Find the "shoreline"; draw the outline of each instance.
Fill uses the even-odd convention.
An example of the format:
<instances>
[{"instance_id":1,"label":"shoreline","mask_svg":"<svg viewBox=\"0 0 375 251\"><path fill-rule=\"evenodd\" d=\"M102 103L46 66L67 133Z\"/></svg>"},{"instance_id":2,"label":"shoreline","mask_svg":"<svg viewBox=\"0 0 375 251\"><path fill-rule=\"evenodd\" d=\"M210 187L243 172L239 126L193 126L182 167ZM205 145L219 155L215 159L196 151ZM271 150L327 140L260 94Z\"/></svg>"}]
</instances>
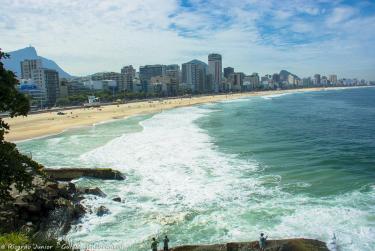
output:
<instances>
[{"instance_id":1,"label":"shoreline","mask_svg":"<svg viewBox=\"0 0 375 251\"><path fill-rule=\"evenodd\" d=\"M133 116L154 113L175 108L207 103L213 103L228 100L233 100L243 98L261 96L266 96L289 93L298 93L357 88L359 87L319 87L315 88L308 88L281 90L251 92L222 94L186 97L170 99L148 100L123 104L106 105L96 108L83 108L79 107L71 109L62 110L67 114L58 116L56 111L31 114L25 117L3 118L9 124L11 129L9 133L5 135L5 139L12 142L19 142L56 135L71 129L90 126L126 118Z\"/></svg>"}]
</instances>

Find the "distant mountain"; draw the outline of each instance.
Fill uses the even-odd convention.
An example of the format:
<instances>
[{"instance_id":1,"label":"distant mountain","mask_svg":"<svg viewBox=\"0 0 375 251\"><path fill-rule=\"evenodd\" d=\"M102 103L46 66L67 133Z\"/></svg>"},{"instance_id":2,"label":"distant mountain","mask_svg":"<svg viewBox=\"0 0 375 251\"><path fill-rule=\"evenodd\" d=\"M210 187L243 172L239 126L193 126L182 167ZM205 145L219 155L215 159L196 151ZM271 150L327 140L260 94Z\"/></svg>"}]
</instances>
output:
<instances>
[{"instance_id":1,"label":"distant mountain","mask_svg":"<svg viewBox=\"0 0 375 251\"><path fill-rule=\"evenodd\" d=\"M31 47L28 47L11 52L7 52L10 56L10 58L4 60L4 67L9 70L11 70L16 73L16 75L20 77L21 75L20 62L26 59L41 59L42 61L42 67L56 70L59 74L59 77L64 78L71 78L72 76L66 72L58 65L52 60L43 57L38 55L35 48L30 46Z\"/></svg>"},{"instance_id":2,"label":"distant mountain","mask_svg":"<svg viewBox=\"0 0 375 251\"><path fill-rule=\"evenodd\" d=\"M300 79L297 75L293 74L286 70L281 70L279 74L281 80L286 80L288 79L288 75L292 75L294 78L299 79Z\"/></svg>"}]
</instances>

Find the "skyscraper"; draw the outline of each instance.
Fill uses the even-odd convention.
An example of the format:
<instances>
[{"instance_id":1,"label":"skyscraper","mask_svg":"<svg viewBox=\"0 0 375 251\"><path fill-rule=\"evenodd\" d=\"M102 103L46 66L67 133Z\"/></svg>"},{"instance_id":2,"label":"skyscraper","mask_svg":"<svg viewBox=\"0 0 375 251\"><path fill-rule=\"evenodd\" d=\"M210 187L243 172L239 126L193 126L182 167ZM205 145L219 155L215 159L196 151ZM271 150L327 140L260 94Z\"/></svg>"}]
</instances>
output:
<instances>
[{"instance_id":1,"label":"skyscraper","mask_svg":"<svg viewBox=\"0 0 375 251\"><path fill-rule=\"evenodd\" d=\"M168 95L173 95L171 96L177 95L177 91L179 87L180 81L181 72L180 71L180 66L177 64L173 64L171 65L167 65L166 68L166 77L167 75L170 79L170 85L167 85L168 90L167 91Z\"/></svg>"},{"instance_id":2,"label":"skyscraper","mask_svg":"<svg viewBox=\"0 0 375 251\"><path fill-rule=\"evenodd\" d=\"M233 73L233 77L232 90L237 91L242 91L243 87L243 80L245 76L245 74L241 72L235 72L237 73Z\"/></svg>"},{"instance_id":3,"label":"skyscraper","mask_svg":"<svg viewBox=\"0 0 375 251\"><path fill-rule=\"evenodd\" d=\"M218 92L222 90L221 82L222 80L222 55L213 53L208 55L208 71L212 76L212 91L214 92Z\"/></svg>"},{"instance_id":4,"label":"skyscraper","mask_svg":"<svg viewBox=\"0 0 375 251\"><path fill-rule=\"evenodd\" d=\"M230 67L226 67L225 69L224 67L224 77L227 78L229 77L229 75L234 73L234 68Z\"/></svg>"},{"instance_id":5,"label":"skyscraper","mask_svg":"<svg viewBox=\"0 0 375 251\"><path fill-rule=\"evenodd\" d=\"M337 83L337 75L333 74L329 76L329 80L331 85L336 85Z\"/></svg>"},{"instance_id":6,"label":"skyscraper","mask_svg":"<svg viewBox=\"0 0 375 251\"><path fill-rule=\"evenodd\" d=\"M54 106L59 95L59 76L57 71L50 69L41 68L37 69L32 70L32 78L35 83L45 92L46 96L47 105L50 106Z\"/></svg>"},{"instance_id":7,"label":"skyscraper","mask_svg":"<svg viewBox=\"0 0 375 251\"><path fill-rule=\"evenodd\" d=\"M272 76L272 81L275 83L279 83L280 81L280 77L278 73L274 73Z\"/></svg>"},{"instance_id":8,"label":"skyscraper","mask_svg":"<svg viewBox=\"0 0 375 251\"><path fill-rule=\"evenodd\" d=\"M321 83L321 75L319 74L315 74L314 77L314 85L315 85L319 86Z\"/></svg>"},{"instance_id":9,"label":"skyscraper","mask_svg":"<svg viewBox=\"0 0 375 251\"><path fill-rule=\"evenodd\" d=\"M194 92L207 92L206 76L207 66L208 65L203 62L198 60L192 60L192 61L182 64L182 83L189 88Z\"/></svg>"},{"instance_id":10,"label":"skyscraper","mask_svg":"<svg viewBox=\"0 0 375 251\"><path fill-rule=\"evenodd\" d=\"M32 72L34 69L38 69L42 68L42 61L39 59L27 59L25 60L20 62L21 70L21 78L24 79L31 79L32 77Z\"/></svg>"},{"instance_id":11,"label":"skyscraper","mask_svg":"<svg viewBox=\"0 0 375 251\"><path fill-rule=\"evenodd\" d=\"M165 65L161 65L157 64L159 65L150 65L140 66L139 71L139 76L143 91L146 92L147 92L148 85L151 79L151 77L161 76L165 76L166 72L166 67Z\"/></svg>"},{"instance_id":12,"label":"skyscraper","mask_svg":"<svg viewBox=\"0 0 375 251\"><path fill-rule=\"evenodd\" d=\"M135 78L136 71L133 67L132 65L127 65L129 66L124 66L121 70L121 74L127 74L129 75L133 78Z\"/></svg>"},{"instance_id":13,"label":"skyscraper","mask_svg":"<svg viewBox=\"0 0 375 251\"><path fill-rule=\"evenodd\" d=\"M120 90L132 91L134 90L133 81L136 75L136 71L131 64L128 66L124 66L121 70L121 74L124 84L124 85L120 87Z\"/></svg>"}]
</instances>

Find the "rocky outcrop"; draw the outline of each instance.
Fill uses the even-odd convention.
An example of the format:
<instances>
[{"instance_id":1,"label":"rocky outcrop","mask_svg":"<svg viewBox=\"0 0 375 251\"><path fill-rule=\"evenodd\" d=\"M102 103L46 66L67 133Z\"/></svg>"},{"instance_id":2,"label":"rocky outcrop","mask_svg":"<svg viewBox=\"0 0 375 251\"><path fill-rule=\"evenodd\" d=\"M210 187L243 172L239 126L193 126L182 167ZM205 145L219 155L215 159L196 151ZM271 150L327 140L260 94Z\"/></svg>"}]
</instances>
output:
<instances>
[{"instance_id":1,"label":"rocky outcrop","mask_svg":"<svg viewBox=\"0 0 375 251\"><path fill-rule=\"evenodd\" d=\"M33 189L27 192L20 192L12 186L11 195L14 199L5 204L0 204L0 232L10 232L17 231L24 228L25 226L30 227L44 234L52 233L54 235L62 235L68 232L72 224L76 223L82 215L86 213L84 206L80 203L86 194L90 194L106 198L106 194L98 188L88 188L76 187L72 182L61 182L38 175L33 178ZM98 215L108 214L110 210L102 208L98 211Z\"/></svg>"},{"instance_id":2,"label":"rocky outcrop","mask_svg":"<svg viewBox=\"0 0 375 251\"><path fill-rule=\"evenodd\" d=\"M104 206L101 206L97 208L96 211L96 215L100 217L106 214L109 214L110 213L109 209Z\"/></svg>"},{"instance_id":3,"label":"rocky outcrop","mask_svg":"<svg viewBox=\"0 0 375 251\"><path fill-rule=\"evenodd\" d=\"M85 210L79 202L78 196L79 194L74 184L70 183L59 183L53 180L46 179L41 176L35 176L33 180L33 189L27 192L20 192L13 188L11 194L14 200L0 206L0 222L1 230L5 232L16 231L20 229L25 225L30 224L37 230L43 231L47 229L51 230L50 226L55 228L58 227L58 230L64 232L68 231L72 223L85 213Z\"/></svg>"},{"instance_id":4,"label":"rocky outcrop","mask_svg":"<svg viewBox=\"0 0 375 251\"><path fill-rule=\"evenodd\" d=\"M46 168L42 170L50 177L57 180L64 181L69 181L75 179L81 178L82 177L86 177L102 179L123 180L125 179L125 177L121 172L108 168L95 169L89 168L70 168L50 169Z\"/></svg>"},{"instance_id":5,"label":"rocky outcrop","mask_svg":"<svg viewBox=\"0 0 375 251\"><path fill-rule=\"evenodd\" d=\"M120 197L116 197L112 199L113 201L117 202L121 202L122 201Z\"/></svg>"},{"instance_id":6,"label":"rocky outcrop","mask_svg":"<svg viewBox=\"0 0 375 251\"><path fill-rule=\"evenodd\" d=\"M88 194L95 195L101 197L105 197L107 196L102 190L97 187L93 188L86 188L82 187L84 188L77 188L77 192L81 194Z\"/></svg>"},{"instance_id":7,"label":"rocky outcrop","mask_svg":"<svg viewBox=\"0 0 375 251\"><path fill-rule=\"evenodd\" d=\"M325 243L317 240L299 238L297 239L269 240L267 242L266 251L329 251ZM177 247L170 249L170 251L259 251L258 241L254 241L252 242L235 242L223 244L203 245L188 245Z\"/></svg>"}]
</instances>

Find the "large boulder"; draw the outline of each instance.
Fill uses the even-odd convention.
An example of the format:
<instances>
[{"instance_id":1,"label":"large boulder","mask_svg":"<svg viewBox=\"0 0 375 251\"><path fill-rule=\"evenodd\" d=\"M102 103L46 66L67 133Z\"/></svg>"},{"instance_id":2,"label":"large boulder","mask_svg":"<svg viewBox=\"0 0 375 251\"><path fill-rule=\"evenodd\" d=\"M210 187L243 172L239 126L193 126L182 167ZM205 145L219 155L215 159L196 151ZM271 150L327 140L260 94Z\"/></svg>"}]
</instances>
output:
<instances>
[{"instance_id":1,"label":"large boulder","mask_svg":"<svg viewBox=\"0 0 375 251\"><path fill-rule=\"evenodd\" d=\"M99 216L104 216L102 215L108 214L110 213L109 209L104 206L101 206L97 208L96 211L96 215Z\"/></svg>"},{"instance_id":2,"label":"large boulder","mask_svg":"<svg viewBox=\"0 0 375 251\"><path fill-rule=\"evenodd\" d=\"M121 202L121 198L120 197L116 197L112 199L113 201L117 202Z\"/></svg>"},{"instance_id":3,"label":"large boulder","mask_svg":"<svg viewBox=\"0 0 375 251\"><path fill-rule=\"evenodd\" d=\"M99 188L98 187L92 188L80 187L82 188L77 188L77 193L80 194L88 194L95 195L101 197L106 197L107 195Z\"/></svg>"}]
</instances>

